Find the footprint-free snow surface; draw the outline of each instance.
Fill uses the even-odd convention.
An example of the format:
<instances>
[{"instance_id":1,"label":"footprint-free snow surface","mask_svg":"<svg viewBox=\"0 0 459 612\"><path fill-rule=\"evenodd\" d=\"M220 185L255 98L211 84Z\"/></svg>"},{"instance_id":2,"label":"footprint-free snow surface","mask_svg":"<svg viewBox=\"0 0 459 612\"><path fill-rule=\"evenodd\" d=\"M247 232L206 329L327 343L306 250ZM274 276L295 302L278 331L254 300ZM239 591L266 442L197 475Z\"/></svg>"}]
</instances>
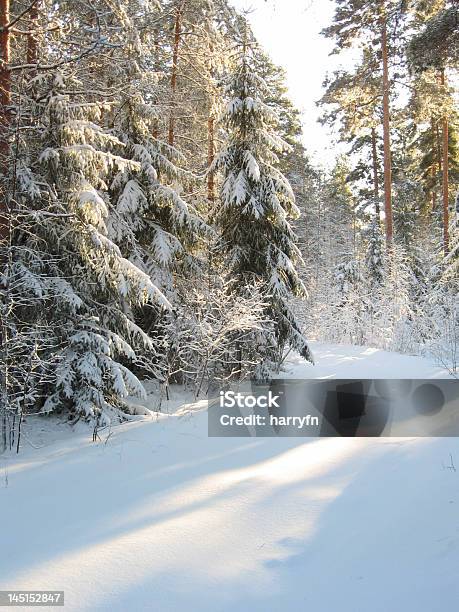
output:
<instances>
[{"instance_id":1,"label":"footprint-free snow surface","mask_svg":"<svg viewBox=\"0 0 459 612\"><path fill-rule=\"evenodd\" d=\"M205 402L187 405L172 414L145 419L116 428L107 440L92 444L89 429L70 432L69 426L52 419L26 423L28 442L19 456L0 456L0 589L65 590L65 611L244 612L248 611L371 612L452 612L459 609L459 472L459 442L456 438L348 439L208 439ZM290 366L292 377L441 377L447 374L426 360L362 348L315 345L316 368L292 359Z\"/></svg>"}]
</instances>

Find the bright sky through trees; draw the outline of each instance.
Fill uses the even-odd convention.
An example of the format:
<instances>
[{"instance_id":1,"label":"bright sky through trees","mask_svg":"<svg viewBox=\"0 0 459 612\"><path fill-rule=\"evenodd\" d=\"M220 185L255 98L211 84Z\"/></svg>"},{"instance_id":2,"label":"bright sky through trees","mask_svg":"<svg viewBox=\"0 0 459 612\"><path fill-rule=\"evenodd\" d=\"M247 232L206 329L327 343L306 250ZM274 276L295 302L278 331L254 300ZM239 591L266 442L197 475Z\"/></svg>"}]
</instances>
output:
<instances>
[{"instance_id":1,"label":"bright sky through trees","mask_svg":"<svg viewBox=\"0 0 459 612\"><path fill-rule=\"evenodd\" d=\"M232 4L240 10L251 10L248 16L256 36L274 61L286 68L290 97L303 114L304 134L305 144L310 154L314 154L315 160L328 164L334 159L337 149L331 141L329 129L316 123L320 112L315 103L323 93L322 85L326 72L334 69L342 62L335 57L328 57L333 45L332 41L320 35L321 30L331 23L334 12L334 0L231 0Z\"/></svg>"}]
</instances>

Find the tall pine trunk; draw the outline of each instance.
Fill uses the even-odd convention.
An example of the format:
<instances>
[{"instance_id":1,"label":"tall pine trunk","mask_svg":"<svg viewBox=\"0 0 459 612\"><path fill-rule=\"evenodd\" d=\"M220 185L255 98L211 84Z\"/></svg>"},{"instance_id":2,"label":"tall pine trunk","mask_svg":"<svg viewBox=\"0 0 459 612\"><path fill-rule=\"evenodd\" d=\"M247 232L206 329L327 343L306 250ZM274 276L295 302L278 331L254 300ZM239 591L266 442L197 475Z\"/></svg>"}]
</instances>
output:
<instances>
[{"instance_id":1,"label":"tall pine trunk","mask_svg":"<svg viewBox=\"0 0 459 612\"><path fill-rule=\"evenodd\" d=\"M178 60L179 58L179 48L181 39L182 27L182 21L184 2L186 0L178 0L175 15L174 38L171 79L171 85L172 105L169 122L169 126L168 141L169 145L174 146L175 134L175 117L174 113L175 109L175 101L177 85Z\"/></svg>"},{"instance_id":2,"label":"tall pine trunk","mask_svg":"<svg viewBox=\"0 0 459 612\"><path fill-rule=\"evenodd\" d=\"M37 32L38 22L38 12L39 0L31 7L30 12L30 22L29 31L27 37L27 64L37 64L38 60L38 36ZM36 75L36 67L32 71L32 75Z\"/></svg>"},{"instance_id":3,"label":"tall pine trunk","mask_svg":"<svg viewBox=\"0 0 459 612\"><path fill-rule=\"evenodd\" d=\"M386 234L386 242L388 247L392 245L393 235L392 202L392 177L391 154L390 129L389 85L388 53L387 30L386 16L382 16L381 44L382 56L383 80L383 133L384 155L384 201Z\"/></svg>"},{"instance_id":4,"label":"tall pine trunk","mask_svg":"<svg viewBox=\"0 0 459 612\"><path fill-rule=\"evenodd\" d=\"M442 120L442 149L443 153L442 176L442 190L443 212L443 239L445 256L448 252L449 248L449 128L447 115L445 115ZM441 83L444 88L446 83L444 68L441 72Z\"/></svg>"},{"instance_id":5,"label":"tall pine trunk","mask_svg":"<svg viewBox=\"0 0 459 612\"><path fill-rule=\"evenodd\" d=\"M379 190L378 165L377 155L376 136L376 130L373 126L371 129L372 153L373 175L374 195L376 215L379 222L380 216Z\"/></svg>"},{"instance_id":6,"label":"tall pine trunk","mask_svg":"<svg viewBox=\"0 0 459 612\"><path fill-rule=\"evenodd\" d=\"M0 169L2 176L2 180L0 198L0 243L6 240L9 234L9 214L6 190L6 186L8 171L9 145L11 90L10 53L10 32L8 27L10 16L10 0L0 0L0 50L1 54L0 75Z\"/></svg>"}]
</instances>

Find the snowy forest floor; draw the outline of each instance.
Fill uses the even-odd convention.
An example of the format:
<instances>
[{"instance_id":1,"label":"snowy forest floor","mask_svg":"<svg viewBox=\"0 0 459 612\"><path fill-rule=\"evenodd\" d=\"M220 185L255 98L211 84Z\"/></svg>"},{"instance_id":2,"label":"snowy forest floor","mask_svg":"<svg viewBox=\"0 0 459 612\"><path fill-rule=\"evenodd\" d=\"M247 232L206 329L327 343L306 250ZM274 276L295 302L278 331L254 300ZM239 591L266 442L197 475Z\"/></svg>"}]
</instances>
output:
<instances>
[{"instance_id":1,"label":"snowy forest floor","mask_svg":"<svg viewBox=\"0 0 459 612\"><path fill-rule=\"evenodd\" d=\"M73 430L57 419L28 420L25 432L30 442L19 455L0 456L0 589L64 589L66 611L127 611L190 612L307 610L311 612L402 612L454 611L459 606L459 472L459 440L455 438L395 438L299 439L207 438L206 401L183 405L187 398L177 393L163 414L117 427L103 442L91 443L90 430L80 423ZM294 357L287 364L288 375L294 378L312 377L439 378L448 375L430 361L367 348L314 344L317 365L313 367Z\"/></svg>"}]
</instances>

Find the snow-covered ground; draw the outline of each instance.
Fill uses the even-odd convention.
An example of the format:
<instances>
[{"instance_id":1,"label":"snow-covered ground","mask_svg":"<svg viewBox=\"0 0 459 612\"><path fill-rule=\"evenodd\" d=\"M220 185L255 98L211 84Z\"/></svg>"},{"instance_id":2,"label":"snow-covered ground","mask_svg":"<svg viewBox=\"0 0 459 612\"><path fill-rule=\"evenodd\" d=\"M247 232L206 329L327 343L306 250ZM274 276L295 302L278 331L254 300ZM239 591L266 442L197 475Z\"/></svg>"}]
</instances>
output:
<instances>
[{"instance_id":1,"label":"snow-covered ground","mask_svg":"<svg viewBox=\"0 0 459 612\"><path fill-rule=\"evenodd\" d=\"M27 425L29 440L40 449L25 446L19 457L0 456L0 589L53 589L65 591L66 610L189 612L306 610L312 612L447 612L459 609L459 474L459 442L456 438L348 439L208 438L205 401L182 408L173 414L141 420L115 429L102 443L93 444L84 426L70 436L69 427L54 420L32 435L30 421ZM314 368L294 359L290 376L383 377L439 377L447 375L429 361L362 348L314 345L318 365Z\"/></svg>"},{"instance_id":2,"label":"snow-covered ground","mask_svg":"<svg viewBox=\"0 0 459 612\"><path fill-rule=\"evenodd\" d=\"M282 378L372 378L376 379L393 378L420 379L449 377L448 372L443 368L432 361L413 356L396 353L391 353L375 348L360 346L325 344L312 342L311 347L317 363L313 366L297 355L290 356L286 365L286 372L281 373Z\"/></svg>"}]
</instances>

